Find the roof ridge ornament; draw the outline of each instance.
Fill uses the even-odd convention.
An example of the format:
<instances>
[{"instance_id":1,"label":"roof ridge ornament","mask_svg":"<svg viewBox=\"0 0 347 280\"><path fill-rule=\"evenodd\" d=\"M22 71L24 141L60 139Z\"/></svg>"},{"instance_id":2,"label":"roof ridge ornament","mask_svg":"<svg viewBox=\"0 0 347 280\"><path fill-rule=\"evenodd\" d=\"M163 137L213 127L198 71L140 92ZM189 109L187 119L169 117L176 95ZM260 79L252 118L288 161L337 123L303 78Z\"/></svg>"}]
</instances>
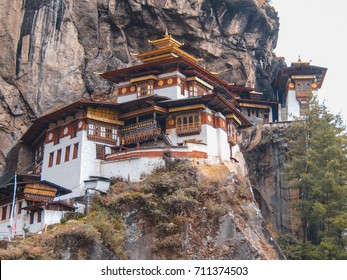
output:
<instances>
[{"instance_id":1,"label":"roof ridge ornament","mask_svg":"<svg viewBox=\"0 0 347 280\"><path fill-rule=\"evenodd\" d=\"M131 53L131 55L139 59L144 63L159 61L164 60L171 58L184 57L196 63L200 60L184 51L180 48L185 44L180 42L175 39L169 33L167 28L163 37L159 39L153 40L148 40L149 43L154 46L155 50L144 52L139 54L135 54Z\"/></svg>"}]
</instances>

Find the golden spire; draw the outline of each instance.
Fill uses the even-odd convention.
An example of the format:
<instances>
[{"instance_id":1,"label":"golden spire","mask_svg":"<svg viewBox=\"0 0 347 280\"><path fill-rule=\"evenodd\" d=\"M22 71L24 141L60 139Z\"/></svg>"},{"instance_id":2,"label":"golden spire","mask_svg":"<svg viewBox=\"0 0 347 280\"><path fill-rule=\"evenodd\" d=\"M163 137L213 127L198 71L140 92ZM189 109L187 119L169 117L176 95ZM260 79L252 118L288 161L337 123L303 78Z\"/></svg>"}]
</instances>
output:
<instances>
[{"instance_id":1,"label":"golden spire","mask_svg":"<svg viewBox=\"0 0 347 280\"><path fill-rule=\"evenodd\" d=\"M291 63L291 66L295 66L304 65L306 66L311 64L309 63L312 61L302 61L300 54L299 53L298 60L296 61Z\"/></svg>"},{"instance_id":2,"label":"golden spire","mask_svg":"<svg viewBox=\"0 0 347 280\"><path fill-rule=\"evenodd\" d=\"M181 49L180 49L184 44L174 39L169 33L166 28L165 33L163 38L155 40L148 40L148 42L154 46L155 50L138 54L131 54L144 62L150 62L157 61L169 58L178 57L185 57L197 63L198 59L192 56Z\"/></svg>"},{"instance_id":3,"label":"golden spire","mask_svg":"<svg viewBox=\"0 0 347 280\"><path fill-rule=\"evenodd\" d=\"M175 47L179 48L184 45L184 44L174 39L173 39L171 35L170 36L167 29L166 29L164 37L160 39L154 40L147 40L158 49L161 49L167 47Z\"/></svg>"}]
</instances>

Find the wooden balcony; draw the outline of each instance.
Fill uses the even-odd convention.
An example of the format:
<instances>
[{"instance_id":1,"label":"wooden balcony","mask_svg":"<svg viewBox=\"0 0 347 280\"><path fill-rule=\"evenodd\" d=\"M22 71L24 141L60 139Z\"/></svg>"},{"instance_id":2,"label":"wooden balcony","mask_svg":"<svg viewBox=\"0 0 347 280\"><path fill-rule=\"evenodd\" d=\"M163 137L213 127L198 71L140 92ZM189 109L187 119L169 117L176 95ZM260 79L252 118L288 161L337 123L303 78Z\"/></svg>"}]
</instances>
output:
<instances>
[{"instance_id":1,"label":"wooden balcony","mask_svg":"<svg viewBox=\"0 0 347 280\"><path fill-rule=\"evenodd\" d=\"M143 121L138 124L127 126L122 128L121 135L121 141L122 145L126 145L143 142L145 141L157 139L161 134L161 128L156 124L152 121Z\"/></svg>"},{"instance_id":2,"label":"wooden balcony","mask_svg":"<svg viewBox=\"0 0 347 280\"><path fill-rule=\"evenodd\" d=\"M297 91L296 94L296 98L299 100L310 100L312 97L312 91Z\"/></svg>"},{"instance_id":3,"label":"wooden balcony","mask_svg":"<svg viewBox=\"0 0 347 280\"><path fill-rule=\"evenodd\" d=\"M177 125L176 130L177 135L181 136L188 135L196 134L200 134L201 130L201 124L199 123L188 124L190 123L186 124Z\"/></svg>"}]
</instances>

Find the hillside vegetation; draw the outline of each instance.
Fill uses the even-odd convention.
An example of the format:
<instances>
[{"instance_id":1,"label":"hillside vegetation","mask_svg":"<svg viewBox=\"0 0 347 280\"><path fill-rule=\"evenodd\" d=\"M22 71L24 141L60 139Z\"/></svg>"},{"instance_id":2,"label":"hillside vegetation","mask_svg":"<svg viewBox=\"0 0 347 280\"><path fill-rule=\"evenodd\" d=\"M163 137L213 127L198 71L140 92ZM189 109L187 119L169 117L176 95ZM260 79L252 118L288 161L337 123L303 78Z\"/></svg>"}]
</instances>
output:
<instances>
[{"instance_id":1,"label":"hillside vegetation","mask_svg":"<svg viewBox=\"0 0 347 280\"><path fill-rule=\"evenodd\" d=\"M100 197L95 197L92 211L87 215L78 219L66 221L62 224L51 227L47 233L4 245L6 249L0 249L0 259L275 259L279 258L275 245L265 227L262 217L257 210L247 183L235 174L230 174L225 165L196 167L185 161L168 159L165 167L159 168L140 183L130 183L115 179L107 195Z\"/></svg>"}]
</instances>

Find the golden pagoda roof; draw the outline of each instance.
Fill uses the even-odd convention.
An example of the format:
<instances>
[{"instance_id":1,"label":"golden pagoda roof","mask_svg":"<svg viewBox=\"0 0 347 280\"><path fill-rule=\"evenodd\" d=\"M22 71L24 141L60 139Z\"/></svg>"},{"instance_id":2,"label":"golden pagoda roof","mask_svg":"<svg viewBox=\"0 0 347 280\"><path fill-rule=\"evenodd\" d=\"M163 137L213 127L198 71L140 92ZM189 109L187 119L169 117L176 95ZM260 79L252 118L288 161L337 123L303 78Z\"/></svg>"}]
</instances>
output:
<instances>
[{"instance_id":1,"label":"golden pagoda roof","mask_svg":"<svg viewBox=\"0 0 347 280\"><path fill-rule=\"evenodd\" d=\"M184 43L181 43L173 38L171 37L173 36L169 35L167 29L166 29L164 37L160 39L154 40L148 40L148 42L155 46L158 49L165 47L174 46L179 48L180 47L184 45Z\"/></svg>"},{"instance_id":2,"label":"golden pagoda roof","mask_svg":"<svg viewBox=\"0 0 347 280\"><path fill-rule=\"evenodd\" d=\"M292 61L291 66L295 66L306 65L306 66L310 65L310 62L312 61L302 61L300 56L299 54L298 61L293 62Z\"/></svg>"},{"instance_id":3,"label":"golden pagoda roof","mask_svg":"<svg viewBox=\"0 0 347 280\"><path fill-rule=\"evenodd\" d=\"M164 37L160 39L147 41L152 44L155 48L155 50L141 53L139 54L131 54L139 59L144 63L158 61L165 59L176 57L185 57L191 60L196 63L200 60L180 49L184 44L176 40L169 35L166 29Z\"/></svg>"}]
</instances>

